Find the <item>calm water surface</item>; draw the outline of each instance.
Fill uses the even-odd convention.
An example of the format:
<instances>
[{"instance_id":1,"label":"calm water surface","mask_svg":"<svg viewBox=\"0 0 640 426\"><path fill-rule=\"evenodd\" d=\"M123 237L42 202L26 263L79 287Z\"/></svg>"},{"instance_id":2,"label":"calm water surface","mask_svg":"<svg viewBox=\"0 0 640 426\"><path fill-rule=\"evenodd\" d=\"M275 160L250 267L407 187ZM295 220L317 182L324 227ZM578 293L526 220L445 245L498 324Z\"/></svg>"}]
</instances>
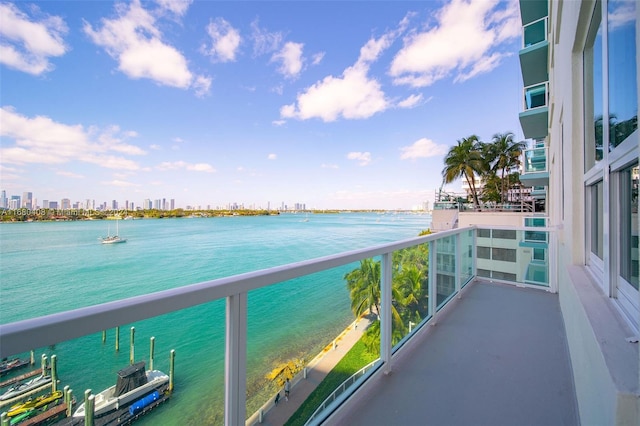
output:
<instances>
[{"instance_id":1,"label":"calm water surface","mask_svg":"<svg viewBox=\"0 0 640 426\"><path fill-rule=\"evenodd\" d=\"M112 221L41 222L0 225L0 323L6 323L238 274L413 237L431 225L429 215L343 213L310 215L283 214L279 216L135 220L119 221L120 235L128 239L125 244L103 245L98 242L115 225ZM80 399L87 388L96 393L115 383L117 371L130 363L130 328L135 326L135 359L149 361L149 338L155 336L155 368L168 372L170 350L176 350L176 389L170 401L140 424L158 424L159 414L163 424L201 425L221 424L224 393L224 301L216 301L134 324L123 324L120 329L120 351L115 352L115 331L109 329L105 345L100 333L45 348L36 348L36 356L56 354L62 386L69 385ZM251 292L248 298L248 414L253 412L275 391L263 377L280 363L294 358L309 361L353 320L343 276L357 265L349 265Z\"/></svg>"}]
</instances>

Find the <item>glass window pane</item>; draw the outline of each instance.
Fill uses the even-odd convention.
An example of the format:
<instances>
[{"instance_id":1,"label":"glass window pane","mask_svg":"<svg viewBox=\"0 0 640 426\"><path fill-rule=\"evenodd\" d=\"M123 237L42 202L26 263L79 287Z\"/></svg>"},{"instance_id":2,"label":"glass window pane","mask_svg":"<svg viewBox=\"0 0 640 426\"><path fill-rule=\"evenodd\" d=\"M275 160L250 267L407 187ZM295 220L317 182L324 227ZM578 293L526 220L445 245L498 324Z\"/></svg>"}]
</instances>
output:
<instances>
[{"instance_id":1,"label":"glass window pane","mask_svg":"<svg viewBox=\"0 0 640 426\"><path fill-rule=\"evenodd\" d=\"M583 56L584 90L585 144L585 171L591 170L595 163L603 159L603 134L602 67L602 45L601 22L601 6L599 0L595 5Z\"/></svg>"},{"instance_id":2,"label":"glass window pane","mask_svg":"<svg viewBox=\"0 0 640 426\"><path fill-rule=\"evenodd\" d=\"M639 170L637 165L621 171L621 196L620 241L620 275L636 289L638 289L639 283L639 275L638 264L639 260L638 251L638 204Z\"/></svg>"},{"instance_id":3,"label":"glass window pane","mask_svg":"<svg viewBox=\"0 0 640 426\"><path fill-rule=\"evenodd\" d=\"M608 63L609 107L609 122L610 150L616 147L637 129L637 112L638 108L637 87L636 40L636 0L609 0L608 5Z\"/></svg>"},{"instance_id":4,"label":"glass window pane","mask_svg":"<svg viewBox=\"0 0 640 426\"><path fill-rule=\"evenodd\" d=\"M601 181L590 187L591 197L591 252L601 259L603 259L603 182Z\"/></svg>"}]
</instances>

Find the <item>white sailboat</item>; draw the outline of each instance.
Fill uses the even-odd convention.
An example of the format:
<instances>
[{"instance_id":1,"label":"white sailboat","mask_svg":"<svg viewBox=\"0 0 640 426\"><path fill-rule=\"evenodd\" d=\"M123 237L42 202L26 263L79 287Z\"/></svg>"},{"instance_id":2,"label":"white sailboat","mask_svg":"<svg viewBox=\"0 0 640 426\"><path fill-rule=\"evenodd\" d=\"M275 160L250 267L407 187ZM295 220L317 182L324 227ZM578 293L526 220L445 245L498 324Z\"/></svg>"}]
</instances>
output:
<instances>
[{"instance_id":1,"label":"white sailboat","mask_svg":"<svg viewBox=\"0 0 640 426\"><path fill-rule=\"evenodd\" d=\"M116 219L116 234L112 236L110 234L110 228L109 228L107 237L102 238L101 241L102 244L108 244L123 243L127 241L126 239L120 237L119 234L119 230L118 225L119 219Z\"/></svg>"}]
</instances>

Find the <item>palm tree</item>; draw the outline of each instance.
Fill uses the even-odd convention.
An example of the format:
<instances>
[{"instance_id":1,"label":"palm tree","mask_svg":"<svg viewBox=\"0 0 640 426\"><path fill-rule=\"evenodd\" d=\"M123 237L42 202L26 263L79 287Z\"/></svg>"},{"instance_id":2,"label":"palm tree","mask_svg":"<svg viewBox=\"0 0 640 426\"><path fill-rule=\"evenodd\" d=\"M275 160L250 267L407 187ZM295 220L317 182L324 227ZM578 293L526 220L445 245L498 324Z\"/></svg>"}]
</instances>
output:
<instances>
[{"instance_id":1,"label":"palm tree","mask_svg":"<svg viewBox=\"0 0 640 426\"><path fill-rule=\"evenodd\" d=\"M344 278L350 293L352 311L357 318L368 310L372 312L372 306L376 308L377 315L380 311L379 307L381 294L380 295L381 263L369 258L360 261L360 267L346 274Z\"/></svg>"},{"instance_id":2,"label":"palm tree","mask_svg":"<svg viewBox=\"0 0 640 426\"><path fill-rule=\"evenodd\" d=\"M445 166L442 172L444 183L450 183L459 178L465 178L469 186L475 207L478 208L479 204L478 196L475 184L476 180L474 176L483 174L487 168L480 151L481 143L475 134L457 141L457 146L451 147L444 160Z\"/></svg>"},{"instance_id":3,"label":"palm tree","mask_svg":"<svg viewBox=\"0 0 640 426\"><path fill-rule=\"evenodd\" d=\"M505 203L506 190L508 183L505 174L510 170L520 164L520 159L522 152L527 145L523 142L514 142L514 133L509 132L505 133L498 133L494 135L489 150L491 154L490 162L492 163L491 172L497 175L500 170L501 188L500 192L501 198L501 203Z\"/></svg>"}]
</instances>

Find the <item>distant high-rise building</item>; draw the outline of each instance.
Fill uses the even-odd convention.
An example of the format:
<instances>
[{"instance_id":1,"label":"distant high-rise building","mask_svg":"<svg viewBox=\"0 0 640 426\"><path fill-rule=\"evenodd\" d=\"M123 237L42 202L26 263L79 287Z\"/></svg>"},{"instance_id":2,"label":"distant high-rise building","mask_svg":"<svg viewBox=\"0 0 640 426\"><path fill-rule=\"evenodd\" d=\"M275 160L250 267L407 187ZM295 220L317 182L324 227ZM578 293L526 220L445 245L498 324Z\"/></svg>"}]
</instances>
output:
<instances>
[{"instance_id":1,"label":"distant high-rise building","mask_svg":"<svg viewBox=\"0 0 640 426\"><path fill-rule=\"evenodd\" d=\"M64 209L71 209L71 203L70 199L66 198L65 198L61 200L61 208Z\"/></svg>"},{"instance_id":2,"label":"distant high-rise building","mask_svg":"<svg viewBox=\"0 0 640 426\"><path fill-rule=\"evenodd\" d=\"M111 209L114 210L118 210L118 202L116 200L112 200L112 204Z\"/></svg>"},{"instance_id":3,"label":"distant high-rise building","mask_svg":"<svg viewBox=\"0 0 640 426\"><path fill-rule=\"evenodd\" d=\"M171 210L175 210L175 199L171 199L170 202L170 208Z\"/></svg>"},{"instance_id":4,"label":"distant high-rise building","mask_svg":"<svg viewBox=\"0 0 640 426\"><path fill-rule=\"evenodd\" d=\"M148 210L152 209L152 203L150 199L145 199L143 203L143 209Z\"/></svg>"},{"instance_id":5,"label":"distant high-rise building","mask_svg":"<svg viewBox=\"0 0 640 426\"><path fill-rule=\"evenodd\" d=\"M10 200L9 201L9 209L17 209L21 207L21 200L20 196L14 195L12 195Z\"/></svg>"},{"instance_id":6,"label":"distant high-rise building","mask_svg":"<svg viewBox=\"0 0 640 426\"><path fill-rule=\"evenodd\" d=\"M54 209L54 210L58 209L58 202L54 201L50 201L49 203L49 207L50 209Z\"/></svg>"},{"instance_id":7,"label":"distant high-rise building","mask_svg":"<svg viewBox=\"0 0 640 426\"><path fill-rule=\"evenodd\" d=\"M0 208L4 208L4 209L8 208L8 201L5 190L2 190L0 194Z\"/></svg>"},{"instance_id":8,"label":"distant high-rise building","mask_svg":"<svg viewBox=\"0 0 640 426\"><path fill-rule=\"evenodd\" d=\"M49 200L43 200L42 203L42 208L44 209L48 209L50 208L50 204Z\"/></svg>"},{"instance_id":9,"label":"distant high-rise building","mask_svg":"<svg viewBox=\"0 0 640 426\"><path fill-rule=\"evenodd\" d=\"M33 207L33 196L32 192L23 192L22 205L23 208L32 209Z\"/></svg>"}]
</instances>

